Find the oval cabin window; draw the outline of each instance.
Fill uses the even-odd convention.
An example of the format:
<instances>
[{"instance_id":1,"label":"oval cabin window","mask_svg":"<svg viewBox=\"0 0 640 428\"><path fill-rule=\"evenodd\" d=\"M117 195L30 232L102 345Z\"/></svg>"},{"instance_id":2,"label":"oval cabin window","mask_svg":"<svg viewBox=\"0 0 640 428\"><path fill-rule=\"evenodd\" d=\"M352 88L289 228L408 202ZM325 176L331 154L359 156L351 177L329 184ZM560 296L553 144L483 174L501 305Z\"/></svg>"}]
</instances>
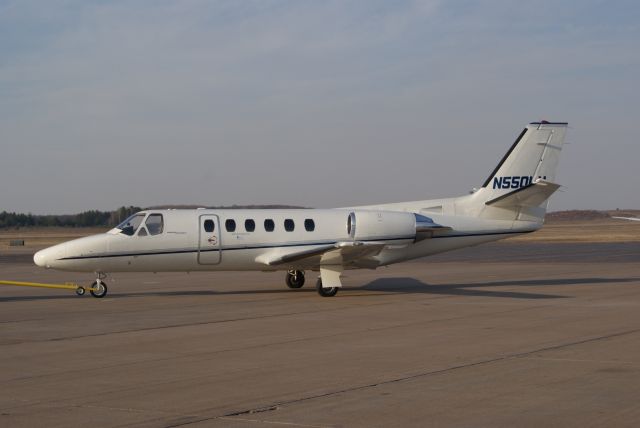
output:
<instances>
[{"instance_id":1,"label":"oval cabin window","mask_svg":"<svg viewBox=\"0 0 640 428\"><path fill-rule=\"evenodd\" d=\"M284 227L287 232L291 232L294 231L295 227L294 221L291 219L285 219L284 223Z\"/></svg>"},{"instance_id":2,"label":"oval cabin window","mask_svg":"<svg viewBox=\"0 0 640 428\"><path fill-rule=\"evenodd\" d=\"M305 219L304 223L305 229L306 231L311 232L315 230L315 224L313 219Z\"/></svg>"},{"instance_id":3,"label":"oval cabin window","mask_svg":"<svg viewBox=\"0 0 640 428\"><path fill-rule=\"evenodd\" d=\"M264 225L265 231L269 232L273 232L275 228L275 224L273 220L271 219L267 219L264 221Z\"/></svg>"}]
</instances>

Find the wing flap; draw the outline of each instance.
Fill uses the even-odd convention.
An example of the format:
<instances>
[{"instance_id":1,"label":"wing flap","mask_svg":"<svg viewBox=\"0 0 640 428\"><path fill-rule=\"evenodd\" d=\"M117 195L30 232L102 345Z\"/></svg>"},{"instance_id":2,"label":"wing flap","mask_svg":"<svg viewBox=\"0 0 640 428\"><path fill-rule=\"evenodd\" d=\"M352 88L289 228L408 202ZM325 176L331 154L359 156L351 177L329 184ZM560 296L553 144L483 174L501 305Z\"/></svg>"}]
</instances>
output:
<instances>
[{"instance_id":1,"label":"wing flap","mask_svg":"<svg viewBox=\"0 0 640 428\"><path fill-rule=\"evenodd\" d=\"M288 249L277 249L261 255L256 258L256 262L271 266L295 262L309 258L317 257L335 248L335 244L327 244L320 247L316 246L312 248L298 249L300 248Z\"/></svg>"},{"instance_id":2,"label":"wing flap","mask_svg":"<svg viewBox=\"0 0 640 428\"><path fill-rule=\"evenodd\" d=\"M336 243L335 249L327 252L321 257L320 264L324 264L328 265L335 264L349 264L359 260L370 258L380 253L385 246L385 243L367 242L342 242Z\"/></svg>"},{"instance_id":3,"label":"wing flap","mask_svg":"<svg viewBox=\"0 0 640 428\"><path fill-rule=\"evenodd\" d=\"M256 262L271 266L275 266L294 263L306 264L311 263L317 265L343 265L370 258L378 254L385 247L386 243L370 242L338 242L334 244L330 244L302 249L297 248L291 249L278 249L261 255L256 258Z\"/></svg>"}]
</instances>

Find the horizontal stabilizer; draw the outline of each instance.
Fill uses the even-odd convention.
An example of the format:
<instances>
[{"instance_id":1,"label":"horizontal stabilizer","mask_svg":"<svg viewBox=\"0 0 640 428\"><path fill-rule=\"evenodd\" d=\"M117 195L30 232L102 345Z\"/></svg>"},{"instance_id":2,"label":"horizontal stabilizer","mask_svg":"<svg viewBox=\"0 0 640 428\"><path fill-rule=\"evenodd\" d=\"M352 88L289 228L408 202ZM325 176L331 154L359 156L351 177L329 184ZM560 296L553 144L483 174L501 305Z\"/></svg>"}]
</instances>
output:
<instances>
[{"instance_id":1,"label":"horizontal stabilizer","mask_svg":"<svg viewBox=\"0 0 640 428\"><path fill-rule=\"evenodd\" d=\"M539 206L543 203L557 190L562 186L558 184L542 180L539 180L529 185L513 191L486 202L486 205L494 207L506 208L527 207L535 207Z\"/></svg>"}]
</instances>

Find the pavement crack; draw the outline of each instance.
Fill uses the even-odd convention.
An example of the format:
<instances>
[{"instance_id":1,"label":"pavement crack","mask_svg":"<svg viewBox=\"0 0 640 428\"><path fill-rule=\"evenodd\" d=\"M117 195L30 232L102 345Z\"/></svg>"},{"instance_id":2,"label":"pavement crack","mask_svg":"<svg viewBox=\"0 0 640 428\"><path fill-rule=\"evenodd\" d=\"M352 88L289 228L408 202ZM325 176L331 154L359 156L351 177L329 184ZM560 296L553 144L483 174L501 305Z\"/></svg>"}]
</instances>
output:
<instances>
[{"instance_id":1,"label":"pavement crack","mask_svg":"<svg viewBox=\"0 0 640 428\"><path fill-rule=\"evenodd\" d=\"M572 346L614 338L640 332L640 328L579 340L541 348L534 350L502 356L489 359L450 367L387 380L328 392L275 403L255 409L246 409L225 414L223 417L231 417L249 414L261 409L279 408L280 407L312 400L324 398L351 392L363 390L407 381L445 373L457 370L489 364L510 359L522 358L536 353L556 350ZM214 417L202 419L205 420L214 419Z\"/></svg>"},{"instance_id":2,"label":"pavement crack","mask_svg":"<svg viewBox=\"0 0 640 428\"><path fill-rule=\"evenodd\" d=\"M292 422L278 421L273 421L258 419L253 419L233 417L234 418L228 417L220 417L217 419L221 420L236 421L249 422L262 424L275 425L279 425L296 427L313 428L326 428L331 427L326 425L318 425L304 424Z\"/></svg>"},{"instance_id":3,"label":"pavement crack","mask_svg":"<svg viewBox=\"0 0 640 428\"><path fill-rule=\"evenodd\" d=\"M375 332L424 324L433 325L434 323L445 322L464 319L471 317L470 315L464 315L462 316L454 316L431 319L424 321L410 322L374 327L367 327L363 329L342 331L338 333L324 334L288 339L275 342L262 343L254 345L231 348L225 348L214 351L210 351L198 353L191 353L180 355L173 355L169 357L155 358L151 358L141 361L105 365L93 370L110 370L116 367L122 368L123 367L172 360L179 358L209 358L214 355L230 352L264 348L272 346L279 346L316 340L320 340L355 334L370 332ZM76 373L78 369L74 369L50 373L11 378L0 381L0 384L5 383L67 374ZM483 316L512 313L538 309L538 305L524 309L520 308L512 309L484 314Z\"/></svg>"},{"instance_id":4,"label":"pavement crack","mask_svg":"<svg viewBox=\"0 0 640 428\"><path fill-rule=\"evenodd\" d=\"M277 406L267 406L269 407L265 407L243 411L236 413L225 415L228 416L238 416L252 414L268 412L274 411L279 409L279 407Z\"/></svg>"},{"instance_id":5,"label":"pavement crack","mask_svg":"<svg viewBox=\"0 0 640 428\"><path fill-rule=\"evenodd\" d=\"M305 315L315 313L320 313L344 310L347 308L342 307L312 311L308 311L290 312L266 315L250 317L246 317L232 318L220 320L195 322L175 324L160 326L146 327L105 332L81 335L61 337L39 340L22 341L11 344L40 343L65 341L114 335L148 331L163 330L175 328L179 328L196 326L221 324L244 321L248 321L300 315ZM385 303L377 303L370 306L374 306Z\"/></svg>"}]
</instances>

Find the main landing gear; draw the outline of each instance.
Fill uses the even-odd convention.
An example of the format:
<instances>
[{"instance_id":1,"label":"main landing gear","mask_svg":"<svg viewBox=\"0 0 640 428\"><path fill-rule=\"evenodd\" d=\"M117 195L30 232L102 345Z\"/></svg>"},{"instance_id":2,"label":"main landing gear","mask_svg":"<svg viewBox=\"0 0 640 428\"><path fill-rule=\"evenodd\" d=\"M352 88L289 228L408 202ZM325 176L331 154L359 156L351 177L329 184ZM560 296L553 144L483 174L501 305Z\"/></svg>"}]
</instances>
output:
<instances>
[{"instance_id":1,"label":"main landing gear","mask_svg":"<svg viewBox=\"0 0 640 428\"><path fill-rule=\"evenodd\" d=\"M304 271L298 270L289 270L286 275L286 283L288 287L292 289L296 289L300 288L304 285L305 281L305 275Z\"/></svg>"},{"instance_id":2,"label":"main landing gear","mask_svg":"<svg viewBox=\"0 0 640 428\"><path fill-rule=\"evenodd\" d=\"M320 267L320 275L318 278L316 285L316 289L319 295L323 297L332 297L336 295L340 287L341 287L340 276L342 272L342 266ZM305 275L304 271L291 269L286 273L286 283L289 288L294 289L301 288L305 282ZM323 287L323 278L326 284Z\"/></svg>"},{"instance_id":3,"label":"main landing gear","mask_svg":"<svg viewBox=\"0 0 640 428\"><path fill-rule=\"evenodd\" d=\"M342 287L341 279L340 279L343 269L341 265L320 266L320 275L316 284L316 288L319 295L323 297L332 297L336 295L340 287Z\"/></svg>"},{"instance_id":4,"label":"main landing gear","mask_svg":"<svg viewBox=\"0 0 640 428\"><path fill-rule=\"evenodd\" d=\"M319 295L323 297L332 297L336 295L339 289L339 287L333 287L327 288L323 287L322 281L321 277L319 277L316 283L316 288Z\"/></svg>"}]
</instances>

